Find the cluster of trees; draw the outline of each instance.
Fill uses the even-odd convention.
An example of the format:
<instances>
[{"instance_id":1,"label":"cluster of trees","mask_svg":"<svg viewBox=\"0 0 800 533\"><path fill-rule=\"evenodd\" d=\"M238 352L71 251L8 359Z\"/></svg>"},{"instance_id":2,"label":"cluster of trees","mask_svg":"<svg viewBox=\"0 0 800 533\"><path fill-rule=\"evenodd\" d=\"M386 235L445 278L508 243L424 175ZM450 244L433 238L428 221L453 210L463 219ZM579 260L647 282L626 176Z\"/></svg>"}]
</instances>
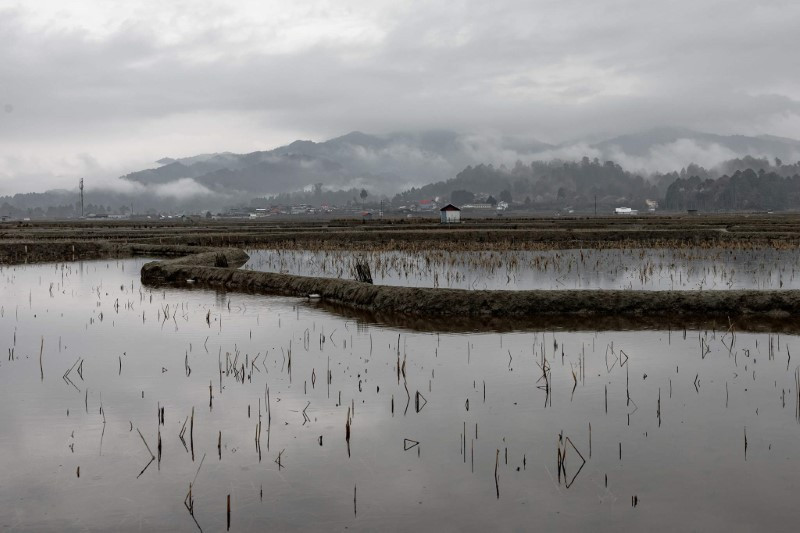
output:
<instances>
[{"instance_id":1,"label":"cluster of trees","mask_svg":"<svg viewBox=\"0 0 800 533\"><path fill-rule=\"evenodd\" d=\"M695 209L708 211L737 210L784 210L800 208L800 162L787 164L778 159L771 160L747 156L728 161L711 170L692 163L679 171L644 177L627 171L612 161L602 162L585 158L578 162L538 161L526 165L519 162L512 168L483 165L468 167L453 179L410 190L396 196L394 202L405 202L437 196L447 198L457 206L481 201L496 203L496 198L538 209L559 209L567 207L590 212L595 204L605 212L611 207L623 205L639 209L647 208L645 200L657 200L662 209L677 211Z\"/></svg>"},{"instance_id":2,"label":"cluster of trees","mask_svg":"<svg viewBox=\"0 0 800 533\"><path fill-rule=\"evenodd\" d=\"M550 161L535 161L528 165L519 162L513 167L486 165L468 166L453 179L409 190L396 196L393 202L399 204L437 196L450 198L456 204L470 203L475 200L475 193L484 193L510 203L514 202L546 208L569 205L578 209L593 206L596 200L600 205L620 204L643 205L645 200L660 198L661 193L657 184L638 175L627 171L612 161L602 162L585 157L579 162Z\"/></svg>"},{"instance_id":3,"label":"cluster of trees","mask_svg":"<svg viewBox=\"0 0 800 533\"><path fill-rule=\"evenodd\" d=\"M738 170L730 176L726 175L716 179L694 176L687 178L678 178L667 189L663 203L664 207L669 210L683 210L694 209L706 211L735 210L778 210L797 209L800 205L800 173L785 177L774 171L768 172L763 169L755 170L749 168L744 170Z\"/></svg>"},{"instance_id":4,"label":"cluster of trees","mask_svg":"<svg viewBox=\"0 0 800 533\"><path fill-rule=\"evenodd\" d=\"M81 215L81 210L80 203L29 207L18 207L9 203L8 201L4 201L0 206L0 215L15 218L24 218L41 219L45 218L54 219L60 219L79 218ZM116 208L99 204L89 203L84 205L84 214L126 214L130 213L130 207L123 205Z\"/></svg>"},{"instance_id":5,"label":"cluster of trees","mask_svg":"<svg viewBox=\"0 0 800 533\"><path fill-rule=\"evenodd\" d=\"M144 214L175 213L179 210L188 213L199 213L212 209L218 212L228 201L224 197L202 196L178 200L173 197L147 192L134 194L98 189L93 189L86 192L84 210L84 214L126 214L131 213ZM0 216L9 216L13 218L77 218L81 216L80 195L77 190L52 190L41 193L22 193L11 196L0 196Z\"/></svg>"},{"instance_id":6,"label":"cluster of trees","mask_svg":"<svg viewBox=\"0 0 800 533\"><path fill-rule=\"evenodd\" d=\"M29 218L36 219L49 218L53 219L64 218L77 218L81 216L81 209L80 202L64 204L25 206L21 207L5 201L0 206L0 215L15 218ZM123 205L116 209L109 206L105 206L100 204L89 203L84 206L84 214L110 214L115 213L125 214L131 211L129 207Z\"/></svg>"},{"instance_id":7,"label":"cluster of trees","mask_svg":"<svg viewBox=\"0 0 800 533\"><path fill-rule=\"evenodd\" d=\"M461 205L477 203L487 203L496 206L500 200L510 204L514 201L511 193L508 189L504 189L497 195L496 199L494 195L489 194L488 196L478 196L473 192L465 190L454 190L450 195L450 201L456 205Z\"/></svg>"},{"instance_id":8,"label":"cluster of trees","mask_svg":"<svg viewBox=\"0 0 800 533\"><path fill-rule=\"evenodd\" d=\"M335 190L329 190L323 189L322 182L312 185L311 190L296 191L251 199L250 207L268 207L274 205L294 205L305 204L319 206L325 204L332 206L355 206L362 207L366 205L375 205L386 198L378 196L373 196L365 189L354 188Z\"/></svg>"},{"instance_id":9,"label":"cluster of trees","mask_svg":"<svg viewBox=\"0 0 800 533\"><path fill-rule=\"evenodd\" d=\"M6 201L0 204L0 216L7 216L15 218L75 218L80 216L80 203L77 204L77 211L75 205L70 204L62 205L52 205L44 207L39 206L35 207L21 208L15 206Z\"/></svg>"}]
</instances>

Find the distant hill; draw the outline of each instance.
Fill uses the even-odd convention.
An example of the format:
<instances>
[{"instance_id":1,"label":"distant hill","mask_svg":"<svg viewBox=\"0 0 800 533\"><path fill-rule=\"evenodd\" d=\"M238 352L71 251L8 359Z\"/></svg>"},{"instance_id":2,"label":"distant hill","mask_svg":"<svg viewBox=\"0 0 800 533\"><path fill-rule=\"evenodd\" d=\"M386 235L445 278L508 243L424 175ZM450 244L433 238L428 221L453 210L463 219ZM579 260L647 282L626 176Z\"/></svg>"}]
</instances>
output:
<instances>
[{"instance_id":1,"label":"distant hill","mask_svg":"<svg viewBox=\"0 0 800 533\"><path fill-rule=\"evenodd\" d=\"M393 194L409 188L451 179L467 166L480 164L509 165L522 161L581 158L581 147L596 157L599 152L601 161L614 160L635 171L674 171L696 162L710 169L730 159L750 156L794 162L800 159L800 141L768 135L753 137L738 135L725 136L678 128L661 127L638 133L624 135L593 143L577 143L555 146L543 142L512 137L472 136L444 130L416 132L402 132L380 135L353 132L322 142L299 140L275 149L242 154L228 152L205 154L183 158L164 157L158 161L160 166L128 174L123 179L147 185L163 185L188 177L211 190L228 194L243 193L259 195L271 195L310 188L319 182L327 189L367 188L374 194Z\"/></svg>"},{"instance_id":2,"label":"distant hill","mask_svg":"<svg viewBox=\"0 0 800 533\"><path fill-rule=\"evenodd\" d=\"M382 135L354 132L322 142L299 140L274 149L243 154L226 152L202 154L184 158L164 157L155 166L120 177L119 187L88 187L86 202L94 205L86 212L125 212L202 212L255 202L302 203L341 205L359 203L360 189L367 189L370 201L390 198L399 206L433 198L482 198L491 195L545 209L588 208L596 205L626 205L643 208L646 200L670 198L669 206L702 205L710 209L783 208L776 198L796 198L794 177L800 175L800 141L776 136L717 135L685 129L663 127L612 138L555 145L521 137L461 134L447 130L393 133ZM76 216L77 190L0 197L0 214L60 217ZM769 187L775 194L736 194L732 201L726 178L738 173L748 179L729 181L739 187ZM677 182L683 185L666 195L670 186ZM706 182L722 179L713 187ZM761 180L761 173L772 176Z\"/></svg>"},{"instance_id":3,"label":"distant hill","mask_svg":"<svg viewBox=\"0 0 800 533\"><path fill-rule=\"evenodd\" d=\"M450 178L469 164L479 164L494 151L501 153L510 147L514 154L530 157L553 146L537 141L521 141L514 139L493 140L488 146L485 138L474 138L449 131L426 131L414 133L406 132L378 135L355 132L319 143L299 140L272 150L240 154L227 153L207 154L177 159L166 157L157 161L161 166L124 175L122 179L146 184L164 184L183 178L191 178L212 190L230 192L234 190L263 195L302 189L320 183L329 188L366 187L375 192L394 193L405 188Z\"/></svg>"}]
</instances>

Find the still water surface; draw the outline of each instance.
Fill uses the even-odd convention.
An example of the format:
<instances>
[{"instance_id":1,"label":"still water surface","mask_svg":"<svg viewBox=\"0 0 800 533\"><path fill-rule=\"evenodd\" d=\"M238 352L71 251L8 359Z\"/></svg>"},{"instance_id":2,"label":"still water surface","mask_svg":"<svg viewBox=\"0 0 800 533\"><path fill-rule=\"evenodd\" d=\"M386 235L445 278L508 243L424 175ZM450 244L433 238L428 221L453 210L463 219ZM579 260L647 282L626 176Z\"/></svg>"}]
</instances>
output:
<instances>
[{"instance_id":1,"label":"still water surface","mask_svg":"<svg viewBox=\"0 0 800 533\"><path fill-rule=\"evenodd\" d=\"M231 530L485 531L490 530L794 530L800 513L795 504L800 482L800 444L796 376L800 343L794 335L718 331L593 331L590 319L575 331L424 332L347 319L300 299L221 293L197 289L153 289L139 285L141 259L6 267L0 268L0 473L0 528L24 531L122 530L129 531L218 531L227 528L226 503L231 496ZM192 482L193 517L184 504ZM567 452L559 477L558 445ZM345 433L350 412L349 451Z\"/></svg>"}]
</instances>

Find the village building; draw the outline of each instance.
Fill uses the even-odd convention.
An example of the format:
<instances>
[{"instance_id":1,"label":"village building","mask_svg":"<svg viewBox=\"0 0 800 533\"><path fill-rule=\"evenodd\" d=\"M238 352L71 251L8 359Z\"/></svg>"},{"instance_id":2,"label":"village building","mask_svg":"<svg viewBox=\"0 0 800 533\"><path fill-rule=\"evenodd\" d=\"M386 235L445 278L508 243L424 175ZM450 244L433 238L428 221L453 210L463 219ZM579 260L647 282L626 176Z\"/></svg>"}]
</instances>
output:
<instances>
[{"instance_id":1,"label":"village building","mask_svg":"<svg viewBox=\"0 0 800 533\"><path fill-rule=\"evenodd\" d=\"M442 224L459 223L460 221L460 214L461 210L457 207L452 204L449 204L440 209L440 220Z\"/></svg>"}]
</instances>

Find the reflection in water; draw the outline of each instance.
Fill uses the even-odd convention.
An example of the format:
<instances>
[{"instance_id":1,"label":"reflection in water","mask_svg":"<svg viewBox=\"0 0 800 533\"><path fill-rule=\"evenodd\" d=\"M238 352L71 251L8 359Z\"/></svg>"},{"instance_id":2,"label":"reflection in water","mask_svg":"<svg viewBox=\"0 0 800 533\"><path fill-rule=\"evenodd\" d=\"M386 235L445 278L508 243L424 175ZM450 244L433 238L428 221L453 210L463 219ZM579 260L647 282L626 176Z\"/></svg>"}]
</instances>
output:
<instances>
[{"instance_id":1,"label":"reflection in water","mask_svg":"<svg viewBox=\"0 0 800 533\"><path fill-rule=\"evenodd\" d=\"M700 324L701 329L604 329L593 319L557 330L553 324L486 324L498 330L393 321L330 309L301 299L140 287L138 259L0 268L0 383L5 401L0 405L0 524L15 530L221 530L230 522L230 529L325 530L446 529L476 531L538 528L546 530L633 529L656 523L665 529L730 530L787 529L794 517L794 490L800 471L797 378L799 338L774 332L746 333L736 326Z\"/></svg>"},{"instance_id":2,"label":"reflection in water","mask_svg":"<svg viewBox=\"0 0 800 533\"><path fill-rule=\"evenodd\" d=\"M597 289L668 290L791 289L800 288L800 255L797 250L696 248L679 249L655 248L651 249L576 249L541 251L493 251L453 253L440 250L421 250L415 253L391 251L354 252L342 250L305 251L301 250L248 250L251 259L242 268L254 270L321 277L335 277L353 279L356 260L365 260L370 266L375 283L384 285L470 289L520 290Z\"/></svg>"}]
</instances>

